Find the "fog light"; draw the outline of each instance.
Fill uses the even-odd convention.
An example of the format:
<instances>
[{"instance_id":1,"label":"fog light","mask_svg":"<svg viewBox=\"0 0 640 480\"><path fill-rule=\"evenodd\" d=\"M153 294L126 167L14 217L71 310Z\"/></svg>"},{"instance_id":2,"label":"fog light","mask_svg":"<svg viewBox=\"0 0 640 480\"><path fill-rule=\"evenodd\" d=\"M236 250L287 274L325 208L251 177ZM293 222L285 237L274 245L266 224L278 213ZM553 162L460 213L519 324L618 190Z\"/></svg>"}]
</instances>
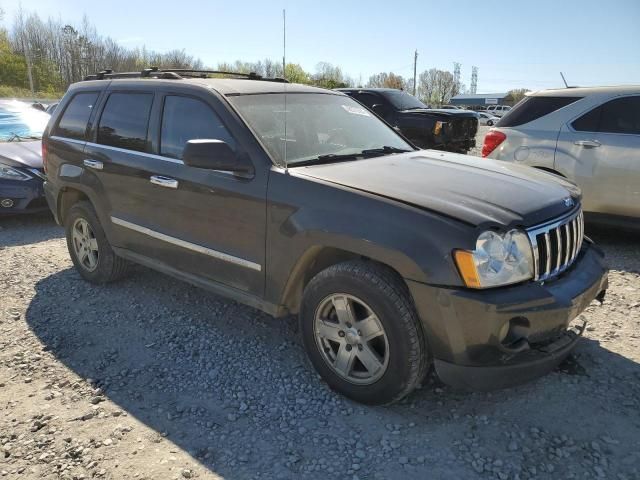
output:
<instances>
[{"instance_id":1,"label":"fog light","mask_svg":"<svg viewBox=\"0 0 640 480\"><path fill-rule=\"evenodd\" d=\"M7 199L3 199L0 201L0 205L5 208L9 208L13 207L14 203L12 199L6 198Z\"/></svg>"}]
</instances>

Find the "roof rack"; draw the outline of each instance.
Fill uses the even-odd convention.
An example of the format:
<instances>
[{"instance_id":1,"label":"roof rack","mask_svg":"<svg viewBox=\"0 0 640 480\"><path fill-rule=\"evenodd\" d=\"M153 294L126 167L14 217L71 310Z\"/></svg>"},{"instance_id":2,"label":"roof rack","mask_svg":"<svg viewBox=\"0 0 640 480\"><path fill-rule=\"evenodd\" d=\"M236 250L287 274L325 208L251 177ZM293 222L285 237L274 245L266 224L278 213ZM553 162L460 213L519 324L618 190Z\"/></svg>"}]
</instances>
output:
<instances>
[{"instance_id":1,"label":"roof rack","mask_svg":"<svg viewBox=\"0 0 640 480\"><path fill-rule=\"evenodd\" d=\"M263 77L255 72L245 73L211 70L189 69L163 69L153 66L138 72L115 72L111 69L105 69L95 74L85 76L83 81L92 80L130 78L145 78L168 79L173 79L177 80L185 78L209 78L210 75L231 76L249 80L259 80L283 83L289 83L286 79L278 77L271 78Z\"/></svg>"}]
</instances>

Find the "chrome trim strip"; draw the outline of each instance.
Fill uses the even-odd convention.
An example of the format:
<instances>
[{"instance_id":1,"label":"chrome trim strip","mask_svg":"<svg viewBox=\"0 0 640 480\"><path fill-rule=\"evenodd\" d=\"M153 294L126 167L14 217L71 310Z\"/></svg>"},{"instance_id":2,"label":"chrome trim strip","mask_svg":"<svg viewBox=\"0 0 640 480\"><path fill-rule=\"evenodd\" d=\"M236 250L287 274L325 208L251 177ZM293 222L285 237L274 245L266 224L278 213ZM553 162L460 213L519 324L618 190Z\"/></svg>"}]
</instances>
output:
<instances>
[{"instance_id":1,"label":"chrome trim strip","mask_svg":"<svg viewBox=\"0 0 640 480\"><path fill-rule=\"evenodd\" d=\"M570 230L569 226L570 224L568 221L563 227L565 232L566 244L566 250L564 258L564 266L566 266L569 262L570 258L571 242L571 237Z\"/></svg>"},{"instance_id":2,"label":"chrome trim strip","mask_svg":"<svg viewBox=\"0 0 640 480\"><path fill-rule=\"evenodd\" d=\"M545 243L547 255L546 254L545 276L548 276L551 272L551 247L549 231L544 234L545 238Z\"/></svg>"},{"instance_id":3,"label":"chrome trim strip","mask_svg":"<svg viewBox=\"0 0 640 480\"><path fill-rule=\"evenodd\" d=\"M561 226L557 226L559 227L555 228L555 233L557 245L557 254L556 267L555 271L556 273L560 271L562 256L562 242L560 230Z\"/></svg>"},{"instance_id":4,"label":"chrome trim strip","mask_svg":"<svg viewBox=\"0 0 640 480\"><path fill-rule=\"evenodd\" d=\"M124 153L138 155L158 160L181 165L185 165L183 161L178 159L137 151L124 149L117 147L88 142L56 136L50 136L51 139L73 143L116 151ZM222 174L231 176L235 176L235 173L231 171L219 170L211 170L211 171Z\"/></svg>"},{"instance_id":5,"label":"chrome trim strip","mask_svg":"<svg viewBox=\"0 0 640 480\"><path fill-rule=\"evenodd\" d=\"M218 251L176 238L124 220L117 217L110 216L111 221L115 224L152 237L162 241L218 259L224 261L257 271L261 271L261 265L253 262Z\"/></svg>"}]
</instances>

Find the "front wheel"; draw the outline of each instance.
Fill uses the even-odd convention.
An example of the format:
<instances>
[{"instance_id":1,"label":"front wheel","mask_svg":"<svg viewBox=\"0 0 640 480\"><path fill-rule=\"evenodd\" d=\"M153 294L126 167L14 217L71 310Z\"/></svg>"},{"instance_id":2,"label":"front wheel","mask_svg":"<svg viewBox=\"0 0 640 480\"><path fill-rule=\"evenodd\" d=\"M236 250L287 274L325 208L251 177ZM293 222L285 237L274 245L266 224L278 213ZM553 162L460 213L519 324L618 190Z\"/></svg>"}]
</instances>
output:
<instances>
[{"instance_id":1,"label":"front wheel","mask_svg":"<svg viewBox=\"0 0 640 480\"><path fill-rule=\"evenodd\" d=\"M300 314L300 328L306 351L311 362L322 377L332 389L357 401L368 404L388 404L399 400L411 392L424 377L428 367L428 353L418 318L405 285L395 272L373 262L347 262L330 267L313 278L305 289Z\"/></svg>"},{"instance_id":2,"label":"front wheel","mask_svg":"<svg viewBox=\"0 0 640 480\"><path fill-rule=\"evenodd\" d=\"M493 122L492 120L488 120L486 124L488 126L493 126Z\"/></svg>"}]
</instances>

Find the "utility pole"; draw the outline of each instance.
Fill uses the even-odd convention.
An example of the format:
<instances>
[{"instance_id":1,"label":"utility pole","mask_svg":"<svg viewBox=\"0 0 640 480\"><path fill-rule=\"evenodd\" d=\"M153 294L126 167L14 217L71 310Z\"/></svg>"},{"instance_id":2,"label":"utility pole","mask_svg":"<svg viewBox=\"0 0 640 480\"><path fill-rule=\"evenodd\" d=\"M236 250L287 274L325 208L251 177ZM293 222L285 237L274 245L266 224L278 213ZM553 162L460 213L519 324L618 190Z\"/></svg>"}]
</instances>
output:
<instances>
[{"instance_id":1,"label":"utility pole","mask_svg":"<svg viewBox=\"0 0 640 480\"><path fill-rule=\"evenodd\" d=\"M283 61L282 65L283 69L283 78L286 79L286 11L287 10L283 9Z\"/></svg>"},{"instance_id":2,"label":"utility pole","mask_svg":"<svg viewBox=\"0 0 640 480\"><path fill-rule=\"evenodd\" d=\"M416 48L414 56L414 66L413 85L413 94L415 97L416 93L416 89L417 73L417 66L418 52Z\"/></svg>"}]
</instances>

